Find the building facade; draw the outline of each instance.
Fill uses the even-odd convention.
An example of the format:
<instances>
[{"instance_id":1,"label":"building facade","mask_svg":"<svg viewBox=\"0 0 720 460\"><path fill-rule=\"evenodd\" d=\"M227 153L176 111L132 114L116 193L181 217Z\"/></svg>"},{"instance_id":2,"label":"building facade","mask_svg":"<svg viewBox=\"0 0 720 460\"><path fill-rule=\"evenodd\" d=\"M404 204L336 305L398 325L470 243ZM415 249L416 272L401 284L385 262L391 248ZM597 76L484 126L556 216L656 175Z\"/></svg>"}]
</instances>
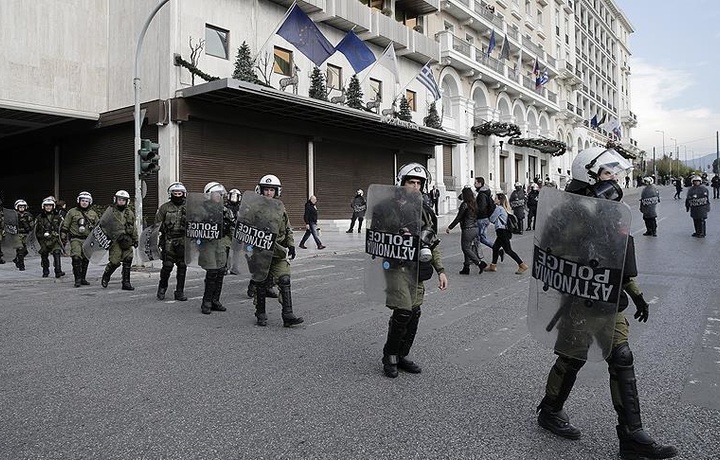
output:
<instances>
[{"instance_id":1,"label":"building facade","mask_svg":"<svg viewBox=\"0 0 720 460\"><path fill-rule=\"evenodd\" d=\"M165 197L165 188L179 179L192 191L200 191L205 183L216 179L229 189L252 190L262 174L276 174L283 183L283 197L294 225L302 224L303 205L310 193L318 196L321 219L347 220L354 191L374 183L393 183L398 166L412 160L427 164L443 194L442 211L455 209L458 189L482 174L493 188L506 190L515 182L527 183L537 176L565 184L573 154L586 146L606 143L620 135L625 146L635 119L631 113L627 37L633 28L612 1L504 0L489 3L467 0L297 0L297 4L334 46L351 30L379 57L391 46L397 58L397 72L376 64L359 73L365 110L351 109L344 104L348 82L354 71L345 56L337 51L318 67L327 81L328 101L308 98L314 63L275 32L285 18L292 0L169 0L151 21L137 62L143 120L141 136L160 144L161 170L143 183L143 210L148 222ZM133 111L136 44L141 29L157 0L75 0L71 2L6 0L0 4L0 30L7 36L9 65L0 70L0 147L9 161L0 171L0 186L8 203L23 197L33 206L50 193L71 202L80 190L91 190L98 203L109 203L116 189L136 190ZM422 125L433 97L415 77L428 61L443 92L438 104L443 130ZM237 51L245 42L256 59L259 85L232 79ZM517 125L523 143L476 129L485 122ZM413 122L399 122L394 115L400 95L407 98ZM567 144L567 154L555 157L541 150L552 139ZM547 75L547 82L537 85L537 76Z\"/></svg>"}]
</instances>

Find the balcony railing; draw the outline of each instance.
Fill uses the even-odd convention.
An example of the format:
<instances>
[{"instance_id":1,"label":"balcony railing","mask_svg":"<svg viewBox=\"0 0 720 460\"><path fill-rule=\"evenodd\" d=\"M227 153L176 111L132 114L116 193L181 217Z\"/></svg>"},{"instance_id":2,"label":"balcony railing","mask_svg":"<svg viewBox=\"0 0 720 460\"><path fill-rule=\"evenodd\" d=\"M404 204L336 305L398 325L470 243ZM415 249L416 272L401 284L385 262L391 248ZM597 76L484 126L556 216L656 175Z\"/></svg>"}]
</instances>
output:
<instances>
[{"instance_id":1,"label":"balcony railing","mask_svg":"<svg viewBox=\"0 0 720 460\"><path fill-rule=\"evenodd\" d=\"M386 16L379 11L371 8L372 14L372 30L375 34L388 39L399 45L402 47L408 48L410 44L409 35L410 29L403 24L396 21L394 18Z\"/></svg>"},{"instance_id":2,"label":"balcony railing","mask_svg":"<svg viewBox=\"0 0 720 460\"><path fill-rule=\"evenodd\" d=\"M519 41L519 31L516 29L512 27L508 27L507 31L506 32L507 36L517 41Z\"/></svg>"},{"instance_id":3,"label":"balcony railing","mask_svg":"<svg viewBox=\"0 0 720 460\"><path fill-rule=\"evenodd\" d=\"M479 49L475 48L475 57L476 61L502 75L504 75L505 64L499 60L495 58L489 56L483 52Z\"/></svg>"},{"instance_id":4,"label":"balcony railing","mask_svg":"<svg viewBox=\"0 0 720 460\"><path fill-rule=\"evenodd\" d=\"M522 45L536 55L539 59L544 59L544 50L536 44L532 42L531 38L527 36L523 36L522 41Z\"/></svg>"},{"instance_id":5,"label":"balcony railing","mask_svg":"<svg viewBox=\"0 0 720 460\"><path fill-rule=\"evenodd\" d=\"M504 25L504 21L499 17L492 12L484 2L476 1L474 11L478 14L486 19L501 30Z\"/></svg>"},{"instance_id":6,"label":"balcony railing","mask_svg":"<svg viewBox=\"0 0 720 460\"><path fill-rule=\"evenodd\" d=\"M471 57L471 50L472 46L466 41L459 38L460 37L453 36L453 39L452 43L453 49L468 57Z\"/></svg>"}]
</instances>

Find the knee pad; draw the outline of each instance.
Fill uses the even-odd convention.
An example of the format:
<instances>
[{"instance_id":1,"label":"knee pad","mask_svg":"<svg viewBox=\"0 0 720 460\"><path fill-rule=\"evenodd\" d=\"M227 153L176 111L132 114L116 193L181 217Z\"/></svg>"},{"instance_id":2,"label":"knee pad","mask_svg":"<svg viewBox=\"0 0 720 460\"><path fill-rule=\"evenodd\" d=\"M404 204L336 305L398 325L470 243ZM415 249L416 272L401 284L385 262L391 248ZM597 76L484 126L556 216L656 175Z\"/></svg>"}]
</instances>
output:
<instances>
[{"instance_id":1,"label":"knee pad","mask_svg":"<svg viewBox=\"0 0 720 460\"><path fill-rule=\"evenodd\" d=\"M278 278L278 280L277 284L281 287L290 286L291 282L290 277L289 275L283 275Z\"/></svg>"},{"instance_id":2,"label":"knee pad","mask_svg":"<svg viewBox=\"0 0 720 460\"><path fill-rule=\"evenodd\" d=\"M412 319L414 315L413 311L396 308L393 312L391 320L400 324L405 325L409 323Z\"/></svg>"},{"instance_id":3,"label":"knee pad","mask_svg":"<svg viewBox=\"0 0 720 460\"><path fill-rule=\"evenodd\" d=\"M557 363L566 370L576 373L580 371L580 369L585 365L585 361L573 358L568 357L563 355L558 355Z\"/></svg>"},{"instance_id":4,"label":"knee pad","mask_svg":"<svg viewBox=\"0 0 720 460\"><path fill-rule=\"evenodd\" d=\"M610 355L607 360L607 361L610 366L617 366L628 367L633 365L634 360L632 352L627 342L624 342L619 345L613 348Z\"/></svg>"}]
</instances>

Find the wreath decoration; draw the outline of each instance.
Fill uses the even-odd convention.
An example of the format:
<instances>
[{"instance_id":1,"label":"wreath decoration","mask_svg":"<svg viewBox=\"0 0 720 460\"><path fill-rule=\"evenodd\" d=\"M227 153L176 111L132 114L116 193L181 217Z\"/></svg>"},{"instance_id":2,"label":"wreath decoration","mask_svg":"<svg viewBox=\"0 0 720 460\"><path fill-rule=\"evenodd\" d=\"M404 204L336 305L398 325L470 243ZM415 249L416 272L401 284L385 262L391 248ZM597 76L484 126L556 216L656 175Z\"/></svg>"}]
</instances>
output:
<instances>
[{"instance_id":1,"label":"wreath decoration","mask_svg":"<svg viewBox=\"0 0 720 460\"><path fill-rule=\"evenodd\" d=\"M509 144L520 147L528 147L553 156L560 156L564 154L567 148L566 143L558 140L541 138L510 138Z\"/></svg>"},{"instance_id":2,"label":"wreath decoration","mask_svg":"<svg viewBox=\"0 0 720 460\"><path fill-rule=\"evenodd\" d=\"M506 122L488 121L484 121L480 124L472 127L471 130L475 135L495 135L501 137L519 137L522 133L518 125Z\"/></svg>"}]
</instances>

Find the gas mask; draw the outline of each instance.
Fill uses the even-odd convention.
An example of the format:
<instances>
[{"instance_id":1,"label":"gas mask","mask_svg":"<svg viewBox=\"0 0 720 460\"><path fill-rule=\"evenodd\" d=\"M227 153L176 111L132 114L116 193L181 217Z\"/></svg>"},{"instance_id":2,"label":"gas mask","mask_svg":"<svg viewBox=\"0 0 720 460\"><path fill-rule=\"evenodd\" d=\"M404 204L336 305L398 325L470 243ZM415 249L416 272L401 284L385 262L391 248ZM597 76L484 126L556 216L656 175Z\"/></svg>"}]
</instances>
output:
<instances>
[{"instance_id":1,"label":"gas mask","mask_svg":"<svg viewBox=\"0 0 720 460\"><path fill-rule=\"evenodd\" d=\"M420 248L418 260L421 262L430 262L432 259L432 251L440 242L435 232L431 226L427 226L422 228L420 235Z\"/></svg>"},{"instance_id":2,"label":"gas mask","mask_svg":"<svg viewBox=\"0 0 720 460\"><path fill-rule=\"evenodd\" d=\"M613 201L621 201L623 194L622 189L615 180L607 180L605 181L600 181L588 187L588 195L595 198L605 199Z\"/></svg>"},{"instance_id":3,"label":"gas mask","mask_svg":"<svg viewBox=\"0 0 720 460\"><path fill-rule=\"evenodd\" d=\"M78 230L83 233L86 232L86 220L85 218L81 218L79 219L78 220Z\"/></svg>"}]
</instances>

